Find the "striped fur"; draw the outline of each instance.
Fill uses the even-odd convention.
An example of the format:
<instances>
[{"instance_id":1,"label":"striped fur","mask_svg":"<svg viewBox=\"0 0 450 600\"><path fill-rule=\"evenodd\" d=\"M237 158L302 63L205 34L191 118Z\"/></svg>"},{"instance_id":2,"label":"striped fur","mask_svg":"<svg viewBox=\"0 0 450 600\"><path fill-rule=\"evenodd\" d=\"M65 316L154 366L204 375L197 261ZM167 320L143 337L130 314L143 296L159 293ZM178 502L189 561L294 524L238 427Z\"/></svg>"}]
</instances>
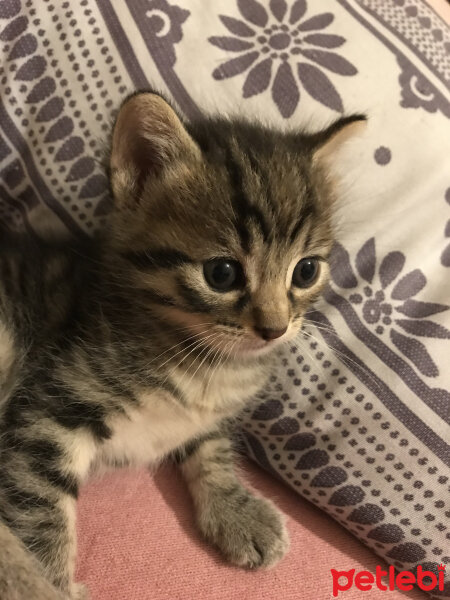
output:
<instances>
[{"instance_id":1,"label":"striped fur","mask_svg":"<svg viewBox=\"0 0 450 600\"><path fill-rule=\"evenodd\" d=\"M23 575L24 547L38 559L39 570L30 568L30 578L39 579L40 568L48 581L68 597L80 599L82 591L72 582L75 551L75 504L80 486L94 470L106 466L154 464L171 455L180 464L194 498L200 530L233 562L245 567L270 566L282 557L288 543L282 517L270 502L252 496L236 479L227 434L229 421L258 389L269 372L274 349L292 337L300 327L305 310L318 295L327 277L327 260L332 242L330 215L333 191L317 153L359 117L344 121L318 137L278 133L258 125L218 119L185 126L162 98L151 93L133 96L120 110L113 137L110 174L115 207L104 235L90 244L57 244L30 240L0 241L0 537L15 534L18 548L8 557L0 553L0 588L3 600L13 600ZM224 293L215 292L204 280L203 263L219 256L239 261L245 277L240 288ZM291 286L293 268L301 258L311 256L320 259L320 276L308 290ZM263 341L255 331L288 329L277 341Z\"/></svg>"}]
</instances>

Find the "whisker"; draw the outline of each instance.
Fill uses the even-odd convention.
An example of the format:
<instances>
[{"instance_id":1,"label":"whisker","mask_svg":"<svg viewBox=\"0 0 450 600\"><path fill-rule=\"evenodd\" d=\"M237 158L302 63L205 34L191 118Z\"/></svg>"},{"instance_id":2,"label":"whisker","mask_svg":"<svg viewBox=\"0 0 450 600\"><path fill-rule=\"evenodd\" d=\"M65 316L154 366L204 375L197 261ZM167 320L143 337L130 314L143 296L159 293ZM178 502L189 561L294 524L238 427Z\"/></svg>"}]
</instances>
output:
<instances>
[{"instance_id":1,"label":"whisker","mask_svg":"<svg viewBox=\"0 0 450 600\"><path fill-rule=\"evenodd\" d=\"M225 359L225 354L229 348L232 348L238 344L239 339L235 339L229 341L225 348L220 349L221 351L219 355L217 363L211 371L209 379L207 384L205 388L205 397L207 392L207 391L212 380L214 376L222 365L229 359L229 354ZM213 359L214 362L217 352Z\"/></svg>"},{"instance_id":2,"label":"whisker","mask_svg":"<svg viewBox=\"0 0 450 600\"><path fill-rule=\"evenodd\" d=\"M212 359L211 363L209 367L209 373L210 373L208 381L205 387L205 391L204 393L206 397L207 393L207 392L213 376L216 370L215 367L215 363L216 357L219 357L217 363L217 367L220 363L220 357L222 353L223 349L220 347L218 347ZM205 380L208 375L208 369L205 375Z\"/></svg>"},{"instance_id":3,"label":"whisker","mask_svg":"<svg viewBox=\"0 0 450 600\"><path fill-rule=\"evenodd\" d=\"M210 355L215 349L213 346L206 354L205 356L197 367L197 368L191 376L187 384L186 385L187 388L191 382L194 378L196 374ZM217 334L220 335L220 334L221 333Z\"/></svg>"},{"instance_id":4,"label":"whisker","mask_svg":"<svg viewBox=\"0 0 450 600\"><path fill-rule=\"evenodd\" d=\"M348 364L353 365L360 373L364 373L376 386L380 390L382 389L379 383L375 377L369 372L367 368L357 362L345 354L341 351L334 347L329 345L326 340L318 338L309 332L304 332L305 335L319 343L324 343L337 357L347 368L349 368Z\"/></svg>"},{"instance_id":5,"label":"whisker","mask_svg":"<svg viewBox=\"0 0 450 600\"><path fill-rule=\"evenodd\" d=\"M162 367L175 357L177 356L197 343L198 339L199 333L198 333L182 341L154 359L150 364L167 352L176 347L186 343L186 342L193 338L197 338L190 344L174 354L162 363L158 365L158 369ZM215 333L212 333L207 336L199 339L205 341L216 334Z\"/></svg>"},{"instance_id":6,"label":"whisker","mask_svg":"<svg viewBox=\"0 0 450 600\"><path fill-rule=\"evenodd\" d=\"M205 343L207 339L203 338L204 339L199 340L198 344L191 349L187 355L182 357L180 361L170 370L165 379L164 382L172 375L173 375L183 362L199 348L203 345L206 345L201 350L198 358L200 358L205 350L208 350L209 346ZM189 371L193 364L194 364L195 360L192 360L190 365L188 367L184 372L178 385L179 385ZM213 338L209 341L213 341L219 337L220 333L215 332L207 338Z\"/></svg>"}]
</instances>

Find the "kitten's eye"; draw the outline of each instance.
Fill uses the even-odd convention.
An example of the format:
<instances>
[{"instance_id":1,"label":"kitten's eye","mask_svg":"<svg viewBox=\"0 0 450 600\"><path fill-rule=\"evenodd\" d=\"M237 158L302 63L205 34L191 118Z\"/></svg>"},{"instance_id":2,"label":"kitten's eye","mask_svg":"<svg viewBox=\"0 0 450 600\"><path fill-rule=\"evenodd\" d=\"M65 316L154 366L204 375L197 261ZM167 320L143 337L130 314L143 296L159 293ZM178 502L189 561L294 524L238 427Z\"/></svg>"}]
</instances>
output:
<instances>
[{"instance_id":1,"label":"kitten's eye","mask_svg":"<svg viewBox=\"0 0 450 600\"><path fill-rule=\"evenodd\" d=\"M319 276L320 266L318 259L314 258L304 258L298 262L294 269L292 280L293 285L300 288L307 288L313 285Z\"/></svg>"},{"instance_id":2,"label":"kitten's eye","mask_svg":"<svg viewBox=\"0 0 450 600\"><path fill-rule=\"evenodd\" d=\"M215 290L221 292L226 292L241 286L243 282L243 274L241 265L236 261L229 259L218 258L207 261L204 265L204 277L209 286Z\"/></svg>"}]
</instances>

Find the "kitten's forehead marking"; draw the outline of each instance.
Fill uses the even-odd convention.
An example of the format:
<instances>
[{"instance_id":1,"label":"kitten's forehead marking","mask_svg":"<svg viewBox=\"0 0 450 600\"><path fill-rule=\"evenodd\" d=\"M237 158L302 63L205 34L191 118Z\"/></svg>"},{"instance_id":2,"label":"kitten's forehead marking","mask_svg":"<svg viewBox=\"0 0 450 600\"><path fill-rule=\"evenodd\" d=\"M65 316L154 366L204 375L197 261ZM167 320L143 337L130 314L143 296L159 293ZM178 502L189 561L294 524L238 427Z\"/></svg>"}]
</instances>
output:
<instances>
[{"instance_id":1,"label":"kitten's forehead marking","mask_svg":"<svg viewBox=\"0 0 450 600\"><path fill-rule=\"evenodd\" d=\"M255 228L265 242L269 241L272 236L272 227L268 220L267 216L259 205L252 201L249 195L249 189L251 186L251 179L249 176L248 154L239 148L237 140L232 138L226 148L225 155L225 165L227 169L229 177L232 208L234 213L234 224L239 237L242 248L246 254L250 253L252 238L252 228Z\"/></svg>"},{"instance_id":2,"label":"kitten's forehead marking","mask_svg":"<svg viewBox=\"0 0 450 600\"><path fill-rule=\"evenodd\" d=\"M251 253L255 245L283 245L287 248L299 240L303 227L313 231L314 221L318 216L316 212L316 191L307 169L286 150L275 145L269 157L257 154L243 141L231 136L225 146L225 166L229 183L231 209L234 214L233 222L242 250L247 255Z\"/></svg>"}]
</instances>

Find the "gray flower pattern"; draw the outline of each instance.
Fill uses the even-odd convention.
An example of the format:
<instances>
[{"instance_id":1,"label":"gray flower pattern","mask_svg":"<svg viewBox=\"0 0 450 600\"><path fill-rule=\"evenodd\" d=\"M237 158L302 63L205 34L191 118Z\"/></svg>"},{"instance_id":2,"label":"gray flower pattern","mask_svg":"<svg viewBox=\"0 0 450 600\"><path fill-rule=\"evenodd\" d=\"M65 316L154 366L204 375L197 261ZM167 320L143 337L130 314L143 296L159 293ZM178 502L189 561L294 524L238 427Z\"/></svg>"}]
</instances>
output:
<instances>
[{"instance_id":1,"label":"gray flower pattern","mask_svg":"<svg viewBox=\"0 0 450 600\"><path fill-rule=\"evenodd\" d=\"M295 490L336 519L395 567L415 571L418 565L435 573L440 562L448 562L445 519L448 515L443 497L449 478L443 475L417 447L415 438L405 431L400 432L395 426L389 411L369 398L357 388L350 371L345 375L324 353L316 340L310 340L308 349L302 344L282 352L280 369L270 377L255 406L244 410L242 441L250 455L270 473L281 478ZM436 532L425 538L422 533L430 531L430 522L435 522ZM367 257L371 244L362 251ZM450 584L446 583L446 594L447 598ZM328 373L324 379L322 369Z\"/></svg>"},{"instance_id":2,"label":"gray flower pattern","mask_svg":"<svg viewBox=\"0 0 450 600\"><path fill-rule=\"evenodd\" d=\"M181 41L183 35L182 26L190 14L189 11L170 4L165 0L150 0L146 7L145 16L147 20L145 26L146 36L146 41L152 44L157 44L159 52L164 51L166 60L170 66L174 65L176 61L175 51L173 46Z\"/></svg>"},{"instance_id":3,"label":"gray flower pattern","mask_svg":"<svg viewBox=\"0 0 450 600\"><path fill-rule=\"evenodd\" d=\"M398 251L389 252L380 262L378 268L375 245L375 239L371 238L360 248L355 258L355 271L353 270L348 253L342 245L336 244L331 267L332 279L339 287L350 290L360 286L357 275L365 282L358 291L350 293L349 300L361 314L369 329L379 336L388 335L394 346L425 376L434 377L439 376L439 370L425 346L418 338L423 337L443 339L450 339L450 331L442 325L426 318L450 309L447 305L422 301L415 298L428 284L425 276L419 268L402 274L406 260L405 255Z\"/></svg>"},{"instance_id":4,"label":"gray flower pattern","mask_svg":"<svg viewBox=\"0 0 450 600\"><path fill-rule=\"evenodd\" d=\"M399 76L399 81L401 88L401 100L400 105L404 108L421 108L431 113L439 111L450 119L450 105L448 101L414 65L402 55L398 55L397 61L402 70Z\"/></svg>"},{"instance_id":5,"label":"gray flower pattern","mask_svg":"<svg viewBox=\"0 0 450 600\"><path fill-rule=\"evenodd\" d=\"M243 97L248 98L264 92L270 87L273 100L283 118L290 118L299 104L301 93L300 86L313 98L325 106L338 112L343 112L342 99L324 69L342 76L352 76L358 74L355 66L342 56L329 50L342 46L346 40L341 36L323 32L335 19L331 12L307 15L307 0L295 0L289 7L286 0L270 0L268 10L258 0L237 0L238 8L244 20L224 15L219 15L223 24L233 36L211 36L209 42L221 49L239 55L223 63L213 71L213 78L220 81L248 71L243 86Z\"/></svg>"},{"instance_id":6,"label":"gray flower pattern","mask_svg":"<svg viewBox=\"0 0 450 600\"><path fill-rule=\"evenodd\" d=\"M441 255L441 264L445 267L450 267L450 241L444 249ZM446 224L444 232L445 237L450 239L450 218ZM450 205L450 186L446 191L445 198L448 204Z\"/></svg>"}]
</instances>

